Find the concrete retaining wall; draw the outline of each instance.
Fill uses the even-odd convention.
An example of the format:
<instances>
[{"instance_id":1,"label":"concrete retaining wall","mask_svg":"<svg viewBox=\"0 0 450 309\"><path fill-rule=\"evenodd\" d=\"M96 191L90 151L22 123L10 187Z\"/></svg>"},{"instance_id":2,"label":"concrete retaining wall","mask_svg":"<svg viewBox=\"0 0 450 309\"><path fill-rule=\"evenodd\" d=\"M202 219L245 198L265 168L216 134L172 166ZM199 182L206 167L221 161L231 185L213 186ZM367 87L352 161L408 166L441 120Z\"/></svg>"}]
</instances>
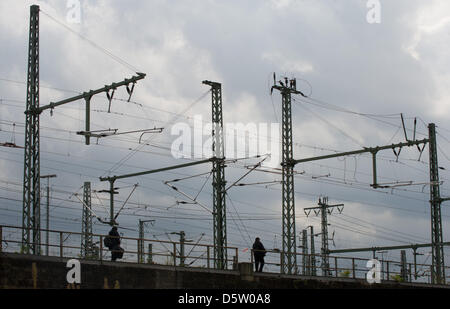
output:
<instances>
[{"instance_id":1,"label":"concrete retaining wall","mask_svg":"<svg viewBox=\"0 0 450 309\"><path fill-rule=\"evenodd\" d=\"M65 267L68 259L64 259L52 257L41 257L13 254L0 254L0 288L43 289L60 289L71 288L94 289L114 288L129 289L291 289L314 288L380 288L425 287L425 285L392 284L370 285L363 281L357 281L345 278L334 279L322 278L312 278L271 274L254 274L252 265L239 265L238 271L222 271L194 268L184 268L180 267L109 262L91 261L81 261L81 286L69 286L66 280L66 276L69 269Z\"/></svg>"}]
</instances>

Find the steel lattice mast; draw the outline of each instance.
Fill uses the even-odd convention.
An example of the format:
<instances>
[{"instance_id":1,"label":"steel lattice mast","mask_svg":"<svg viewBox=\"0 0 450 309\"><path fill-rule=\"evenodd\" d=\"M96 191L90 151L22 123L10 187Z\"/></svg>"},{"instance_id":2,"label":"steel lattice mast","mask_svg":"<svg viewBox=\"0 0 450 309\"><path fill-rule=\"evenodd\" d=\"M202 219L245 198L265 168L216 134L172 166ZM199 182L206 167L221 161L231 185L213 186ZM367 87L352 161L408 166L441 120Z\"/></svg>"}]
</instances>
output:
<instances>
[{"instance_id":1,"label":"steel lattice mast","mask_svg":"<svg viewBox=\"0 0 450 309\"><path fill-rule=\"evenodd\" d=\"M328 215L332 214L334 208L336 208L341 214L343 210L344 204L328 205L328 197L319 198L319 204L318 202L319 207L307 208L304 209L306 216L309 217L311 210L317 215L321 214L321 226L322 246L321 250L322 260L322 272L323 276L330 276L329 250L328 221Z\"/></svg>"},{"instance_id":2,"label":"steel lattice mast","mask_svg":"<svg viewBox=\"0 0 450 309\"><path fill-rule=\"evenodd\" d=\"M92 228L91 193L91 182L84 182L83 199L82 224L81 249L81 256L84 258L91 257L93 253L93 243Z\"/></svg>"},{"instance_id":3,"label":"steel lattice mast","mask_svg":"<svg viewBox=\"0 0 450 309\"><path fill-rule=\"evenodd\" d=\"M282 185L282 232L283 244L282 248L283 252L282 263L281 267L282 273L289 274L293 274L297 272L296 239L295 216L294 178L293 149L293 134L292 125L291 98L292 94L303 94L296 90L296 79L288 81L286 78L284 83L280 81L280 85L274 85L272 89L278 89L282 96L282 176L283 180Z\"/></svg>"},{"instance_id":4,"label":"steel lattice mast","mask_svg":"<svg viewBox=\"0 0 450 309\"><path fill-rule=\"evenodd\" d=\"M442 228L441 211L441 204L442 200L440 196L439 171L437 152L436 133L435 124L429 124L429 152L430 180L430 195L431 217L432 254L432 279L433 283L441 284L445 283L445 273L444 252L442 244L443 242Z\"/></svg>"},{"instance_id":5,"label":"steel lattice mast","mask_svg":"<svg viewBox=\"0 0 450 309\"><path fill-rule=\"evenodd\" d=\"M36 255L40 255L41 251L40 245L41 241L40 232L40 143L39 136L40 128L39 117L42 112L49 109L52 111L56 107L82 99L86 99L86 128L89 129L90 123L90 99L95 95L102 93L106 93L111 106L115 90L120 87L127 86L127 91L131 98L134 89L134 85L137 81L145 78L146 74L140 73L129 79L95 90L89 91L75 97L40 107L39 98L39 6L33 5L30 9L30 20L29 43L28 66L26 114L24 159L23 199L22 236L22 251L28 254L31 252ZM89 138L86 138L86 143L89 144ZM128 87L133 84L131 89Z\"/></svg>"},{"instance_id":6,"label":"steel lattice mast","mask_svg":"<svg viewBox=\"0 0 450 309\"><path fill-rule=\"evenodd\" d=\"M214 252L215 269L227 269L227 252L226 207L226 203L225 196L226 192L225 169L225 156L224 147L223 124L222 95L222 86L220 83L208 81L203 81L203 84L211 86L212 98L212 122L213 128L212 137L213 143L212 147L213 157L213 167L212 171L213 175L213 208Z\"/></svg>"},{"instance_id":7,"label":"steel lattice mast","mask_svg":"<svg viewBox=\"0 0 450 309\"><path fill-rule=\"evenodd\" d=\"M23 192L22 243L22 252L29 254L31 252L36 255L40 255L41 251L40 245L41 241L40 232L40 170L39 141L39 114L27 113L39 107L39 6L33 5L30 9L29 47L28 56L28 66L27 89L25 142L24 153L24 171Z\"/></svg>"},{"instance_id":8,"label":"steel lattice mast","mask_svg":"<svg viewBox=\"0 0 450 309\"><path fill-rule=\"evenodd\" d=\"M139 232L138 251L138 259L139 263L144 263L144 258L145 254L144 249L145 229L144 231L145 225L145 223L152 222L156 221L154 220L143 220L139 219Z\"/></svg>"}]
</instances>

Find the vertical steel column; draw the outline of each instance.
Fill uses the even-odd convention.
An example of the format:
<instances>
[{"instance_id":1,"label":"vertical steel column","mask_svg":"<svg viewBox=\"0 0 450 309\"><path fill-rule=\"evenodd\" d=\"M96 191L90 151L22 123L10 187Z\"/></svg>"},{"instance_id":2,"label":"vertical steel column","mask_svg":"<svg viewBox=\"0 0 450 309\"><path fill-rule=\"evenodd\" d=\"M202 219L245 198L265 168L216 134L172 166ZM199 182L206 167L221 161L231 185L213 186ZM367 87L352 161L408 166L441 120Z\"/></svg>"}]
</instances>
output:
<instances>
[{"instance_id":1,"label":"vertical steel column","mask_svg":"<svg viewBox=\"0 0 450 309\"><path fill-rule=\"evenodd\" d=\"M443 243L441 213L441 203L439 177L439 169L437 153L437 148L435 124L429 124L429 137L430 143L429 147L430 185L430 195L431 217L432 254L432 282L435 284L445 284L445 273L444 252L442 244Z\"/></svg>"},{"instance_id":2,"label":"vertical steel column","mask_svg":"<svg viewBox=\"0 0 450 309\"><path fill-rule=\"evenodd\" d=\"M46 202L46 250L45 255L48 256L49 256L49 216L50 192L49 181L48 179L46 191L47 195Z\"/></svg>"},{"instance_id":3,"label":"vertical steel column","mask_svg":"<svg viewBox=\"0 0 450 309\"><path fill-rule=\"evenodd\" d=\"M307 275L309 274L308 259L309 261L308 254L308 244L307 235L307 231L306 229L302 231L302 249L303 257L302 255L303 267L303 275Z\"/></svg>"},{"instance_id":4,"label":"vertical steel column","mask_svg":"<svg viewBox=\"0 0 450 309\"><path fill-rule=\"evenodd\" d=\"M312 226L310 226L311 230L310 240L311 244L311 248L310 263L310 275L312 276L316 276L316 261L315 252L314 231L314 227Z\"/></svg>"},{"instance_id":5,"label":"vertical steel column","mask_svg":"<svg viewBox=\"0 0 450 309\"><path fill-rule=\"evenodd\" d=\"M81 256L84 258L92 257L93 251L93 243L92 228L91 197L91 182L84 182L83 199L82 224L81 247Z\"/></svg>"},{"instance_id":6,"label":"vertical steel column","mask_svg":"<svg viewBox=\"0 0 450 309\"><path fill-rule=\"evenodd\" d=\"M329 257L328 250L329 252L328 245L328 219L327 215L328 215L327 211L328 205L328 198L324 197L321 201L319 198L319 205L321 208L321 225L322 233L321 231L322 241L322 246L321 250L322 258L322 275L326 277L329 276Z\"/></svg>"},{"instance_id":7,"label":"vertical steel column","mask_svg":"<svg viewBox=\"0 0 450 309\"><path fill-rule=\"evenodd\" d=\"M138 259L139 263L143 263L145 262L144 259L145 253L144 249L145 243L144 244L145 234L145 224L149 222L153 222L156 220L143 220L139 219L139 231L138 250Z\"/></svg>"},{"instance_id":8,"label":"vertical steel column","mask_svg":"<svg viewBox=\"0 0 450 309\"><path fill-rule=\"evenodd\" d=\"M147 263L149 264L153 264L153 255L152 250L153 252L152 244L148 244L148 256Z\"/></svg>"},{"instance_id":9,"label":"vertical steel column","mask_svg":"<svg viewBox=\"0 0 450 309\"><path fill-rule=\"evenodd\" d=\"M144 237L144 223L140 218L139 220L139 231L138 250L138 263L144 263L144 245L143 241Z\"/></svg>"},{"instance_id":10,"label":"vertical steel column","mask_svg":"<svg viewBox=\"0 0 450 309\"><path fill-rule=\"evenodd\" d=\"M183 267L185 266L185 233L186 232L182 231L180 233L180 266Z\"/></svg>"},{"instance_id":11,"label":"vertical steel column","mask_svg":"<svg viewBox=\"0 0 450 309\"><path fill-rule=\"evenodd\" d=\"M99 260L102 261L103 259L103 236L100 236L99 247L100 245L99 254Z\"/></svg>"},{"instance_id":12,"label":"vertical steel column","mask_svg":"<svg viewBox=\"0 0 450 309\"><path fill-rule=\"evenodd\" d=\"M417 268L417 248L414 247L413 249L414 263L414 277L416 281L418 277Z\"/></svg>"},{"instance_id":13,"label":"vertical steel column","mask_svg":"<svg viewBox=\"0 0 450 309\"><path fill-rule=\"evenodd\" d=\"M211 86L212 92L212 123L213 127L212 136L213 141L212 150L214 159L213 162L213 214L214 218L213 222L214 238L214 263L216 269L227 269L227 252L226 209L225 188L226 184L225 177L225 155L224 148L223 125L222 92L222 86L220 83L208 81L204 81L203 84Z\"/></svg>"},{"instance_id":14,"label":"vertical steel column","mask_svg":"<svg viewBox=\"0 0 450 309\"><path fill-rule=\"evenodd\" d=\"M49 211L50 201L50 178L55 178L58 176L56 175L47 175L45 176L40 176L40 179L47 179L46 196L46 243L45 241L46 246L45 255L48 256L49 254L49 233L50 227L49 223L50 219Z\"/></svg>"},{"instance_id":15,"label":"vertical steel column","mask_svg":"<svg viewBox=\"0 0 450 309\"><path fill-rule=\"evenodd\" d=\"M401 277L403 281L403 282L407 282L407 267L406 252L405 250L401 250Z\"/></svg>"},{"instance_id":16,"label":"vertical steel column","mask_svg":"<svg viewBox=\"0 0 450 309\"><path fill-rule=\"evenodd\" d=\"M31 254L40 255L41 251L40 244L41 240L40 229L40 173L39 140L39 115L36 111L39 107L39 6L33 5L30 9L29 47L28 56L28 68L27 87L26 116L24 158L23 200L22 231L22 249L23 253L29 254L31 248Z\"/></svg>"},{"instance_id":17,"label":"vertical steel column","mask_svg":"<svg viewBox=\"0 0 450 309\"><path fill-rule=\"evenodd\" d=\"M296 245L295 210L294 185L293 163L293 147L292 124L291 101L291 89L286 87L281 89L282 101L282 180L282 217L283 221L282 226L283 244L282 249L285 254L284 255L282 266L282 273L289 274L295 273L297 264L296 257Z\"/></svg>"},{"instance_id":18,"label":"vertical steel column","mask_svg":"<svg viewBox=\"0 0 450 309\"><path fill-rule=\"evenodd\" d=\"M59 241L60 245L59 243L60 258L63 258L64 254L63 255L64 251L64 240L63 236L64 232L60 232L59 235Z\"/></svg>"},{"instance_id":19,"label":"vertical steel column","mask_svg":"<svg viewBox=\"0 0 450 309\"><path fill-rule=\"evenodd\" d=\"M90 134L89 136L90 128L90 109L91 111L90 105L92 96L89 96L85 98L86 108L86 115L85 126L85 130L87 134L85 137L85 143L86 145L90 145Z\"/></svg>"},{"instance_id":20,"label":"vertical steel column","mask_svg":"<svg viewBox=\"0 0 450 309\"><path fill-rule=\"evenodd\" d=\"M177 266L176 259L177 255L176 254L176 243L172 243L173 247L173 262L175 267Z\"/></svg>"}]
</instances>

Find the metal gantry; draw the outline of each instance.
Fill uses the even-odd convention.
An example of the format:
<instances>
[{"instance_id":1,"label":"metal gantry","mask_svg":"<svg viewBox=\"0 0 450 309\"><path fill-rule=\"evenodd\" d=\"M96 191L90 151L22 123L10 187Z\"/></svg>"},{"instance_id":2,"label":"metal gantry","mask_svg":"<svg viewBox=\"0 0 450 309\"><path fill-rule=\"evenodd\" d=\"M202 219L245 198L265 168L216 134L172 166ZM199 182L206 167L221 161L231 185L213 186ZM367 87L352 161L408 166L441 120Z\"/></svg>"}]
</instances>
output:
<instances>
[{"instance_id":1,"label":"metal gantry","mask_svg":"<svg viewBox=\"0 0 450 309\"><path fill-rule=\"evenodd\" d=\"M360 150L321 156L298 160L294 160L294 165L296 164L345 156L367 153L371 153L373 160L373 183L371 186L376 189L379 188L390 188L390 185L385 186L378 183L377 179L376 156L379 151L391 149L395 151L395 149L400 149L399 152L404 147L410 147L417 146L421 153L424 148L420 149L419 145L425 145L429 143L430 187L431 228L433 268L432 275L432 279L433 283L440 284L445 283L445 272L444 253L442 245L443 241L442 232L441 203L450 200L450 198L441 198L440 193L439 170L437 151L435 124L429 124L429 138L421 140L408 140L405 142L389 145L370 148L365 148Z\"/></svg>"},{"instance_id":2,"label":"metal gantry","mask_svg":"<svg viewBox=\"0 0 450 309\"><path fill-rule=\"evenodd\" d=\"M212 127L213 125L212 137L213 167L212 171L213 177L213 213L214 217L213 221L214 253L214 261L216 269L227 269L227 235L226 212L226 200L225 196L226 192L225 169L225 157L224 146L223 125L222 86L219 82L203 81L203 84L211 86L212 98Z\"/></svg>"},{"instance_id":3,"label":"metal gantry","mask_svg":"<svg viewBox=\"0 0 450 309\"><path fill-rule=\"evenodd\" d=\"M40 136L39 127L39 114L26 113L25 143L24 150L24 168L23 191L22 240L22 252L27 254L31 253L37 255L41 254L40 215L40 145L39 140ZM28 62L27 91L26 112L39 108L39 6L33 5L30 9L30 20L29 39Z\"/></svg>"}]
</instances>

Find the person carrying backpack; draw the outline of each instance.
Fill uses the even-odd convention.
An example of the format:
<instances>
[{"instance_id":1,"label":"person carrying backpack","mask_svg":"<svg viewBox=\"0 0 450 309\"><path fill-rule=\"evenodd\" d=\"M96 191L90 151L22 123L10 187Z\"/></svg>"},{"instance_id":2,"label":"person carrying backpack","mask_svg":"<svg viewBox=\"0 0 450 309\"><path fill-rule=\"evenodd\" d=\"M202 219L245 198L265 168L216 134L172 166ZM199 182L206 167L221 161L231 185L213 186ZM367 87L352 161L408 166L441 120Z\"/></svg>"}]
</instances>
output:
<instances>
[{"instance_id":1,"label":"person carrying backpack","mask_svg":"<svg viewBox=\"0 0 450 309\"><path fill-rule=\"evenodd\" d=\"M119 234L116 226L113 226L108 235L109 236L105 238L104 242L105 244L111 252L111 261L116 261L116 259L121 259L123 255L123 251L124 251L120 246L120 234Z\"/></svg>"}]
</instances>

